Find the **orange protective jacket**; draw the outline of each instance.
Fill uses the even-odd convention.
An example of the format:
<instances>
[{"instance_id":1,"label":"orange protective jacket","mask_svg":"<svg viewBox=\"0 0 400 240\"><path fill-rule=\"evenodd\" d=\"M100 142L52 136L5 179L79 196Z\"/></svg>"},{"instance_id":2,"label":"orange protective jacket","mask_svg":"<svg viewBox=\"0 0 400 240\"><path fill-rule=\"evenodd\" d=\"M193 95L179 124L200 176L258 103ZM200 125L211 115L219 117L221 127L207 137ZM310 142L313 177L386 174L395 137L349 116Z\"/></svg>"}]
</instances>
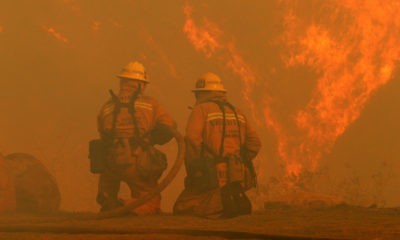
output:
<instances>
[{"instance_id":1,"label":"orange protective jacket","mask_svg":"<svg viewBox=\"0 0 400 240\"><path fill-rule=\"evenodd\" d=\"M172 117L165 111L164 107L153 98L142 94L139 94L134 104L135 116L138 126L140 136L146 135L147 140L153 145L158 144L162 145L171 140L172 135L167 129L176 129L176 123ZM98 130L102 139L106 139L110 137L131 137L135 136L135 128L130 114L129 113L127 108L122 108L121 112L116 120L115 129L113 131L114 113L115 103L109 99L101 109L98 118ZM127 99L119 99L123 102Z\"/></svg>"},{"instance_id":2,"label":"orange protective jacket","mask_svg":"<svg viewBox=\"0 0 400 240\"><path fill-rule=\"evenodd\" d=\"M186 133L186 140L187 144L185 161L187 165L199 158L206 156L213 157L208 151L204 151L203 146L206 145L213 150L214 153L219 153L221 144L223 115L218 105L212 101L222 101L226 100L225 94L212 96L201 100L198 100L192 111L187 124ZM260 149L261 143L257 134L253 129L244 114L238 109L236 110L240 126L241 144L239 142L237 121L233 112L229 107L225 107L226 116L225 114L226 121L223 157L229 154L234 154L240 156L240 144L242 145L243 150L247 151L252 157L256 156Z\"/></svg>"}]
</instances>

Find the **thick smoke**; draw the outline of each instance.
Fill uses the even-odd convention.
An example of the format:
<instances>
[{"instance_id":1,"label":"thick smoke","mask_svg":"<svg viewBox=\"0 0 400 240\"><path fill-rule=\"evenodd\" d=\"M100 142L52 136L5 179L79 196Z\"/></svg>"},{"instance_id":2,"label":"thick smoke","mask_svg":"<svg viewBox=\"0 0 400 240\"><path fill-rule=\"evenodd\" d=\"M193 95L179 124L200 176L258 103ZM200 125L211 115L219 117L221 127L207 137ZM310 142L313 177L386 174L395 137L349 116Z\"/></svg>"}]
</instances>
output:
<instances>
[{"instance_id":1,"label":"thick smoke","mask_svg":"<svg viewBox=\"0 0 400 240\"><path fill-rule=\"evenodd\" d=\"M99 2L70 0L41 0L37 1L3 1L0 5L0 72L1 84L0 105L2 109L0 149L4 154L15 152L31 153L41 160L58 180L62 196L62 208L66 210L96 210L97 176L90 174L87 156L87 141L97 137L96 116L100 106L108 99L107 90L119 86L115 76L126 63L132 60L142 61L147 68L151 83L147 93L157 97L178 121L180 131L184 131L189 110L187 106L195 103L190 91L197 76L206 71L213 71L221 76L229 92L230 100L244 110L255 125L263 139L263 149L256 161L259 176L260 188L252 196L260 201L289 199L288 190L312 199L317 194L359 205L398 206L400 202L399 188L400 156L396 151L400 148L399 125L400 109L396 106L400 84L397 69L399 54L399 17L395 14L399 7L398 2L360 1L205 1L134 1L124 0ZM163 195L163 209L168 212L183 186L183 170ZM202 49L193 44L205 31L212 41ZM164 148L174 160L175 144L171 143Z\"/></svg>"}]
</instances>

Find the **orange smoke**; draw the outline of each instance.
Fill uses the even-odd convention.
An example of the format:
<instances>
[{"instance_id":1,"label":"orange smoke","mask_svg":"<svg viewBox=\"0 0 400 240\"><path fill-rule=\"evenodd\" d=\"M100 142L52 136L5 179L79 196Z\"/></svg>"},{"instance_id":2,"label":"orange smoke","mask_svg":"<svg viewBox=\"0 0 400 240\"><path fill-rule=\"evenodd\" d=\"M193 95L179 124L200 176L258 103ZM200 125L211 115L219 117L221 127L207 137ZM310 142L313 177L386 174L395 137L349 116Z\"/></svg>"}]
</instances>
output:
<instances>
[{"instance_id":1,"label":"orange smoke","mask_svg":"<svg viewBox=\"0 0 400 240\"><path fill-rule=\"evenodd\" d=\"M92 23L91 28L93 32L96 32L100 30L100 25L102 24L98 21L92 21Z\"/></svg>"},{"instance_id":2,"label":"orange smoke","mask_svg":"<svg viewBox=\"0 0 400 240\"><path fill-rule=\"evenodd\" d=\"M118 20L111 18L109 18L109 22L116 28L121 29L119 28L123 28L123 26Z\"/></svg>"},{"instance_id":3,"label":"orange smoke","mask_svg":"<svg viewBox=\"0 0 400 240\"><path fill-rule=\"evenodd\" d=\"M69 40L63 35L59 32L54 29L55 28L49 27L42 27L44 28L46 32L50 33L55 39L62 43L67 44L69 43Z\"/></svg>"},{"instance_id":4,"label":"orange smoke","mask_svg":"<svg viewBox=\"0 0 400 240\"><path fill-rule=\"evenodd\" d=\"M82 13L81 9L78 5L74 0L63 0L63 3L67 6L70 11L76 14L80 14Z\"/></svg>"},{"instance_id":5,"label":"orange smoke","mask_svg":"<svg viewBox=\"0 0 400 240\"><path fill-rule=\"evenodd\" d=\"M177 71L175 67L172 63L171 59L169 57L157 42L155 41L153 37L149 35L146 40L147 45L153 50L155 51L165 65L166 66L168 67L168 70L171 76L175 79L179 78L178 77Z\"/></svg>"}]
</instances>

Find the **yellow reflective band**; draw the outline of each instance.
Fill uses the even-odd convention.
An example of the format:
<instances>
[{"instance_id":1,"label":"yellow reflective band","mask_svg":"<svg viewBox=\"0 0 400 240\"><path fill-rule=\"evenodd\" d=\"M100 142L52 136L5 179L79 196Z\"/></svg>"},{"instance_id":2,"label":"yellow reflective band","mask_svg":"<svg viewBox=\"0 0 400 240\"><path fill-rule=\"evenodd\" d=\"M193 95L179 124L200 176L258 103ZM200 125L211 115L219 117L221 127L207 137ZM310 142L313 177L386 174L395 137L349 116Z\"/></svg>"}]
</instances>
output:
<instances>
[{"instance_id":1,"label":"yellow reflective band","mask_svg":"<svg viewBox=\"0 0 400 240\"><path fill-rule=\"evenodd\" d=\"M213 120L216 119L223 119L223 114L219 112L220 113L211 113L207 115L207 121ZM233 119L236 120L236 118L234 114L230 113L226 113L225 116L226 119L231 119L229 120ZM238 120L245 123L245 119L243 115L238 115Z\"/></svg>"},{"instance_id":2,"label":"yellow reflective band","mask_svg":"<svg viewBox=\"0 0 400 240\"><path fill-rule=\"evenodd\" d=\"M141 108L146 109L151 111L153 110L153 106L150 104L142 102L135 102L135 108Z\"/></svg>"},{"instance_id":3,"label":"yellow reflective band","mask_svg":"<svg viewBox=\"0 0 400 240\"><path fill-rule=\"evenodd\" d=\"M136 103L135 101L135 106L136 104L145 106L152 107L152 105L148 103L139 101L137 101Z\"/></svg>"},{"instance_id":4,"label":"yellow reflective band","mask_svg":"<svg viewBox=\"0 0 400 240\"><path fill-rule=\"evenodd\" d=\"M103 109L102 116L105 116L113 112L114 111L114 107L115 106L111 105L109 106L108 106Z\"/></svg>"},{"instance_id":5,"label":"yellow reflective band","mask_svg":"<svg viewBox=\"0 0 400 240\"><path fill-rule=\"evenodd\" d=\"M222 116L220 117L211 117L207 118L207 121L217 120L218 119L222 120L223 119ZM227 117L224 119L229 120L235 120L236 122L236 118L234 117ZM243 123L246 123L245 120L238 118L239 121Z\"/></svg>"}]
</instances>

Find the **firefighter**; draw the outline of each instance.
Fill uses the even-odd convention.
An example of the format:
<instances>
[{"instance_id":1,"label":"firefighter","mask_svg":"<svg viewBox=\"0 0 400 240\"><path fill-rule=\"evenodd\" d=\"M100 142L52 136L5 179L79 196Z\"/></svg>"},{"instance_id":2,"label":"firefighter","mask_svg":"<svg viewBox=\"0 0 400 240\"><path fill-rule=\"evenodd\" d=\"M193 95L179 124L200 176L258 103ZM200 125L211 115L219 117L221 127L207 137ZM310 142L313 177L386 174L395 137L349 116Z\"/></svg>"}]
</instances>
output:
<instances>
[{"instance_id":1,"label":"firefighter","mask_svg":"<svg viewBox=\"0 0 400 240\"><path fill-rule=\"evenodd\" d=\"M161 145L171 140L172 136L170 129L176 129L176 122L154 98L144 95L143 93L149 81L146 76L145 67L137 61L128 63L117 76L120 80L120 93L114 94L110 89L111 99L101 108L98 118L98 129L101 140L107 148L104 168L100 173L98 188L97 202L101 205L101 211L111 210L135 200L152 191L157 185L158 180L167 165L165 154L154 148L155 143ZM134 214L139 215L156 214L160 212L161 195L157 195L141 206L132 210ZM118 198L121 180L129 186L132 198L124 201Z\"/></svg>"},{"instance_id":2,"label":"firefighter","mask_svg":"<svg viewBox=\"0 0 400 240\"><path fill-rule=\"evenodd\" d=\"M186 145L185 165L187 174L185 181L185 188L178 198L173 209L175 214L188 214L209 217L232 217L251 213L251 204L246 195L245 191L255 186L256 180L252 161L259 151L261 145L260 140L243 113L238 109L228 102L225 89L219 77L213 73L204 73L197 81L193 90L196 100L187 124L185 137Z\"/></svg>"}]
</instances>

